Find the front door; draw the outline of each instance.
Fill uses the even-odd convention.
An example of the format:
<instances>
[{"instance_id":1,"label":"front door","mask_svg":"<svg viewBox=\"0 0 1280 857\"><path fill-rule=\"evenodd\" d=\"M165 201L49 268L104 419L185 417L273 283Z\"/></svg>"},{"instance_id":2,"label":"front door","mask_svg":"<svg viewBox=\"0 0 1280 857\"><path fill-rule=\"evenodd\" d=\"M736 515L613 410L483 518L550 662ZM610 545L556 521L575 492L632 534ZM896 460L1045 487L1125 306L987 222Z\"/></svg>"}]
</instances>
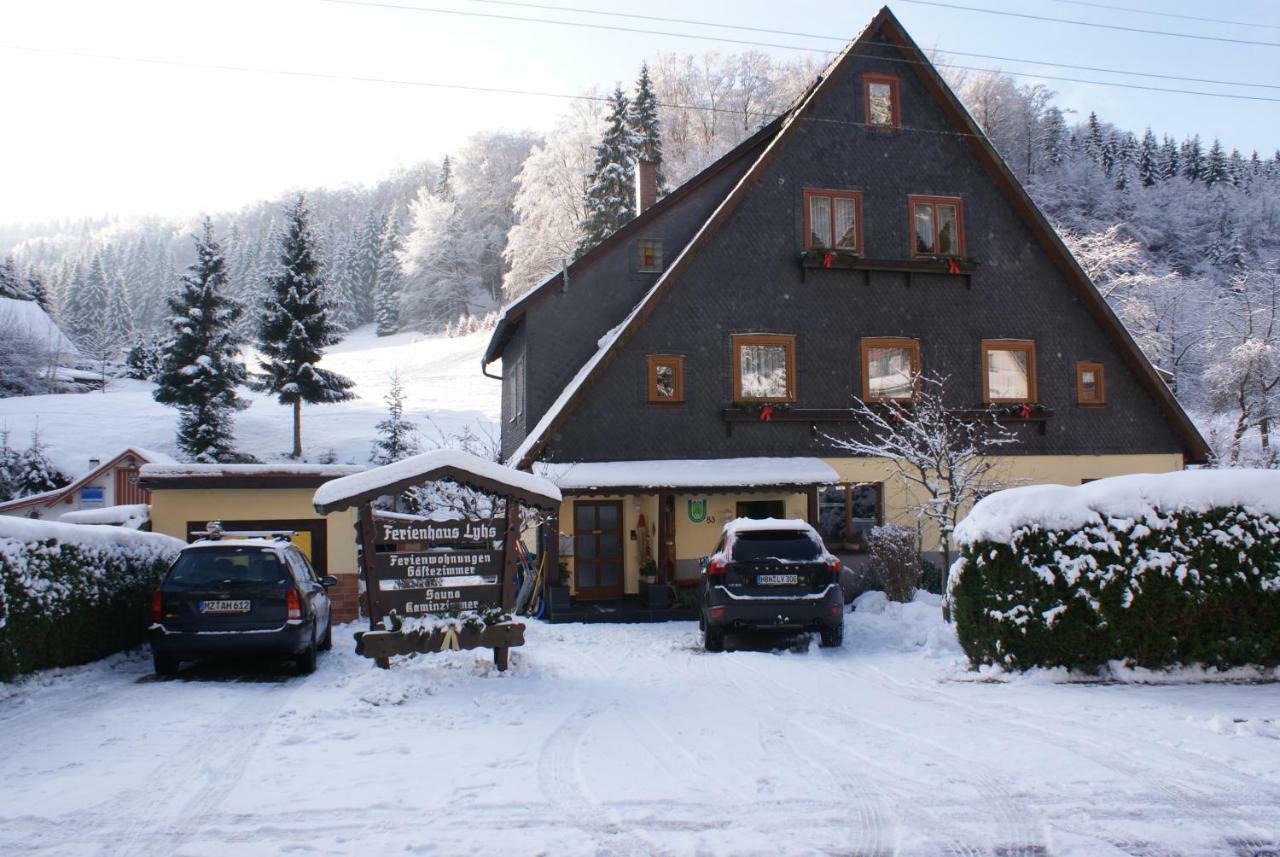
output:
<instances>
[{"instance_id":1,"label":"front door","mask_svg":"<svg viewBox=\"0 0 1280 857\"><path fill-rule=\"evenodd\" d=\"M624 590L623 567L622 504L618 501L575 501L574 560L576 596L583 599L604 599L621 597Z\"/></svg>"}]
</instances>

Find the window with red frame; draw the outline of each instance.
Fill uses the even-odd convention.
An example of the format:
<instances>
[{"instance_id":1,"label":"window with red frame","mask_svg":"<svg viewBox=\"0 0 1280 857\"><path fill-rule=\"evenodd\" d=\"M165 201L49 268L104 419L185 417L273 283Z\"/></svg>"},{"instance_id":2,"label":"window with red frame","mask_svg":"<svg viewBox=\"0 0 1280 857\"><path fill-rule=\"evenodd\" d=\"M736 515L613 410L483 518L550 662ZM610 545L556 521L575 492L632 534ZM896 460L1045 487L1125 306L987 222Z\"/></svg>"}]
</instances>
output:
<instances>
[{"instance_id":1,"label":"window with red frame","mask_svg":"<svg viewBox=\"0 0 1280 857\"><path fill-rule=\"evenodd\" d=\"M871 128L888 129L901 127L901 120L898 78L889 75L873 74L863 75L864 91L865 124Z\"/></svg>"},{"instance_id":2,"label":"window with red frame","mask_svg":"<svg viewBox=\"0 0 1280 857\"><path fill-rule=\"evenodd\" d=\"M963 216L962 202L959 198L919 196L908 196L910 215L910 236L912 255L917 256L964 256Z\"/></svg>"}]
</instances>

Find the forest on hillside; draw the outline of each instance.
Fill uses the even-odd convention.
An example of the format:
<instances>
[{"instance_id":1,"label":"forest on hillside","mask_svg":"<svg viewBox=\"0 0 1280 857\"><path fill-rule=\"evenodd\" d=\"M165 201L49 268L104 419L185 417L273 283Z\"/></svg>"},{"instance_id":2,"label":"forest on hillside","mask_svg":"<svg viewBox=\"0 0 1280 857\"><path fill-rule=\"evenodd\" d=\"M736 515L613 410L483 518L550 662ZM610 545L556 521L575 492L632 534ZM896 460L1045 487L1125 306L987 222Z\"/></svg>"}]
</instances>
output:
<instances>
[{"instance_id":1,"label":"forest on hillside","mask_svg":"<svg viewBox=\"0 0 1280 857\"><path fill-rule=\"evenodd\" d=\"M821 70L811 56L782 62L758 52L706 54L660 53L639 76L635 88L589 92L563 110L546 136L501 129L478 135L441 162L425 161L370 187L306 190L331 317L343 329L377 321L380 331L475 329L503 304L533 286L633 213L621 191L636 152L659 158L666 189L677 186L784 109ZM995 72L949 72L952 86L1186 406L1198 415L1224 462L1276 463L1270 443L1280 381L1280 153L1242 152L1199 137L1175 140L1155 129L1126 129L1101 117L1069 115L1056 105L1053 91ZM39 299L87 354L122 353L129 343L166 337L166 298L179 288L181 272L196 258L192 237L201 225L158 217L139 221L84 222L0 228L0 294ZM294 195L211 216L226 258L228 293L247 310L239 323L251 325L266 297L266 283L279 264L280 232Z\"/></svg>"}]
</instances>

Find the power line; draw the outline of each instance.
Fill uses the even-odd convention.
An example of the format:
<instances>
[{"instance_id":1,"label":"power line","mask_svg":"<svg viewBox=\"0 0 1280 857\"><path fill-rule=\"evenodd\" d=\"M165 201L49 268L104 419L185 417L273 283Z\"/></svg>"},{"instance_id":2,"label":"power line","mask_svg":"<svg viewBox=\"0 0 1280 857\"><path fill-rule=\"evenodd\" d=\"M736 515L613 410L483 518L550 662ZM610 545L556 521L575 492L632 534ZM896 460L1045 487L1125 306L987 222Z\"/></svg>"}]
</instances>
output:
<instances>
[{"instance_id":1,"label":"power line","mask_svg":"<svg viewBox=\"0 0 1280 857\"><path fill-rule=\"evenodd\" d=\"M1237 44L1280 48L1280 43L1168 31L1157 30L1120 25L1060 18L947 3L936 0L900 0L907 3L1026 19L1104 29L1205 41L1211 41Z\"/></svg>"},{"instance_id":2,"label":"power line","mask_svg":"<svg viewBox=\"0 0 1280 857\"><path fill-rule=\"evenodd\" d=\"M1126 12L1151 16L1195 21L1200 22L1239 26L1257 27L1269 29L1280 29L1280 24L1273 24L1251 21L1220 19L1144 9L1134 7L1116 6L1108 3L1094 2L1087 0L1053 0L1059 3L1104 9L1104 10Z\"/></svg>"},{"instance_id":3,"label":"power line","mask_svg":"<svg viewBox=\"0 0 1280 857\"><path fill-rule=\"evenodd\" d=\"M344 5L501 20L666 36L706 41L715 41L816 52L832 56L835 52L818 50L803 46L787 45L706 35L693 34L541 18L408 5L380 0L318 0L326 3ZM1280 103L1280 98L1155 86L1114 81L1103 81L1031 72L1001 71L1011 76L1122 88L1144 91L1265 102ZM937 62L936 66L976 72L993 72L993 69L942 62ZM924 66L927 62L899 57L876 55L881 61ZM923 0L908 0L908 2L923 2Z\"/></svg>"},{"instance_id":4,"label":"power line","mask_svg":"<svg viewBox=\"0 0 1280 857\"><path fill-rule=\"evenodd\" d=\"M642 14L607 11L568 6L506 0L467 0L474 3L594 15L600 16L673 23L750 32L758 32L837 42L843 44L847 42L845 38L823 34L789 31L695 19L676 18ZM937 46L938 52L951 56L959 56L1093 72L1218 85L1254 88L1280 89L1280 85L1254 82L1203 78L1093 66L1080 65L1034 59L1017 58L954 50ZM353 2L349 5L367 5ZM1059 2L1072 2L1072 0L1059 0Z\"/></svg>"}]
</instances>

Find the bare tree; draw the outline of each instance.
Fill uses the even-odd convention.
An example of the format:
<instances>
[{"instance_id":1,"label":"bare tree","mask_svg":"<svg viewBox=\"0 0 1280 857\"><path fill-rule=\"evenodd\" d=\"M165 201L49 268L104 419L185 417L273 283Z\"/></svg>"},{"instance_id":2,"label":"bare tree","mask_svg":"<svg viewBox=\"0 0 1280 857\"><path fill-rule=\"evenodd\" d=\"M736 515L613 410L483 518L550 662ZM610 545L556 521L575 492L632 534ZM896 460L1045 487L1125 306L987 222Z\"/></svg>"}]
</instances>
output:
<instances>
[{"instance_id":1,"label":"bare tree","mask_svg":"<svg viewBox=\"0 0 1280 857\"><path fill-rule=\"evenodd\" d=\"M1214 360L1204 376L1214 409L1233 412L1235 423L1226 452L1228 465L1240 464L1243 440L1249 431L1256 428L1260 435L1261 465L1276 467L1276 456L1270 445L1270 429L1280 403L1280 279L1273 264L1268 272L1244 272L1233 278L1230 287L1223 296L1221 311L1210 334Z\"/></svg>"},{"instance_id":2,"label":"bare tree","mask_svg":"<svg viewBox=\"0 0 1280 857\"><path fill-rule=\"evenodd\" d=\"M946 394L947 376L934 373L916 376L915 393L910 402L866 402L855 397L854 415L864 431L855 437L829 437L838 448L853 455L882 458L891 462L897 478L923 496L916 508L918 520L932 522L938 529L942 554L944 589L951 558L951 537L961 516L979 497L1005 486L996 473L1000 463L992 456L1003 446L1017 442L1015 433L998 422L998 414L992 407L982 411L960 410L949 407Z\"/></svg>"}]
</instances>

